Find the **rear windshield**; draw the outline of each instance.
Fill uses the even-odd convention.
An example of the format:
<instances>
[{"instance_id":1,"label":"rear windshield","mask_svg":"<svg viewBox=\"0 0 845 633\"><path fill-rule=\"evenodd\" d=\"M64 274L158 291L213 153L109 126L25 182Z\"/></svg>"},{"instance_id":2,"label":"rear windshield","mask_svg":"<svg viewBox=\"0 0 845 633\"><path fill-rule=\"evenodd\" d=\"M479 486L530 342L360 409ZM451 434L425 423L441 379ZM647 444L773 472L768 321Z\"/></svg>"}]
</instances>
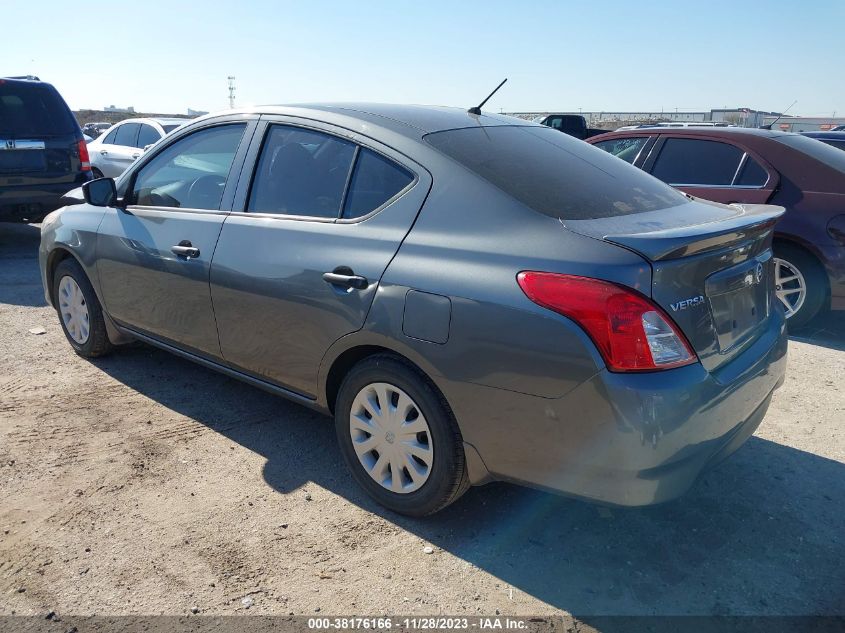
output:
<instances>
[{"instance_id":1,"label":"rear windshield","mask_svg":"<svg viewBox=\"0 0 845 633\"><path fill-rule=\"evenodd\" d=\"M67 106L54 88L46 84L20 81L0 81L0 134L13 136L19 138L30 136L50 136L71 134L75 132L77 125Z\"/></svg>"},{"instance_id":2,"label":"rear windshield","mask_svg":"<svg viewBox=\"0 0 845 633\"><path fill-rule=\"evenodd\" d=\"M845 153L841 150L816 139L796 134L789 134L775 137L775 140L792 148L821 162L842 173L845 173Z\"/></svg>"},{"instance_id":3,"label":"rear windshield","mask_svg":"<svg viewBox=\"0 0 845 633\"><path fill-rule=\"evenodd\" d=\"M162 125L162 128L166 135L167 134L168 134L182 125L181 123L179 124L168 124Z\"/></svg>"},{"instance_id":4,"label":"rear windshield","mask_svg":"<svg viewBox=\"0 0 845 633\"><path fill-rule=\"evenodd\" d=\"M684 195L638 169L598 148L547 127L500 126L458 129L428 134L424 139L431 145L532 209L553 217L572 220L603 218L646 212L680 205L689 201Z\"/></svg>"}]
</instances>

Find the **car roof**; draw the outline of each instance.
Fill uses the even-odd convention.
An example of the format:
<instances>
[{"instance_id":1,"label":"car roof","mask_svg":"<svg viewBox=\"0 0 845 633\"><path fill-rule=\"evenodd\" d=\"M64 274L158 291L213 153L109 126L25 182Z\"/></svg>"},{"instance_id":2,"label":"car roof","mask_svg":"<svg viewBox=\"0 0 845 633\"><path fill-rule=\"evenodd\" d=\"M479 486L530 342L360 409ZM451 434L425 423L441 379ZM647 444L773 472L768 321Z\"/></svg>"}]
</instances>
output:
<instances>
[{"instance_id":1,"label":"car roof","mask_svg":"<svg viewBox=\"0 0 845 633\"><path fill-rule=\"evenodd\" d=\"M588 139L590 141L607 137L619 135L631 136L636 135L652 135L657 134L664 135L679 134L727 138L739 136L751 136L765 138L773 138L788 135L793 133L783 131L754 128L730 127L714 127L706 126L704 127L659 127L641 128L608 133Z\"/></svg>"},{"instance_id":2,"label":"car roof","mask_svg":"<svg viewBox=\"0 0 845 633\"><path fill-rule=\"evenodd\" d=\"M461 128L509 125L538 126L538 124L514 117L487 112L477 115L470 114L466 109L454 107L423 105L401 105L377 103L309 103L286 105L266 105L232 111L213 113L194 120L195 121L218 117L225 114L239 113L254 114L274 114L326 120L328 115L347 123L355 122L376 125L407 137L418 139L429 133Z\"/></svg>"},{"instance_id":3,"label":"car roof","mask_svg":"<svg viewBox=\"0 0 845 633\"><path fill-rule=\"evenodd\" d=\"M161 125L183 124L193 120L192 118L166 117L149 117L147 120L155 121Z\"/></svg>"},{"instance_id":4,"label":"car roof","mask_svg":"<svg viewBox=\"0 0 845 633\"><path fill-rule=\"evenodd\" d=\"M835 131L829 130L827 131L812 131L800 132L802 135L818 139L841 140L845 140L845 131Z\"/></svg>"},{"instance_id":5,"label":"car roof","mask_svg":"<svg viewBox=\"0 0 845 633\"><path fill-rule=\"evenodd\" d=\"M127 123L148 123L152 122L162 126L176 124L181 125L193 121L194 119L147 117L130 117L117 122L112 125L115 126Z\"/></svg>"}]
</instances>

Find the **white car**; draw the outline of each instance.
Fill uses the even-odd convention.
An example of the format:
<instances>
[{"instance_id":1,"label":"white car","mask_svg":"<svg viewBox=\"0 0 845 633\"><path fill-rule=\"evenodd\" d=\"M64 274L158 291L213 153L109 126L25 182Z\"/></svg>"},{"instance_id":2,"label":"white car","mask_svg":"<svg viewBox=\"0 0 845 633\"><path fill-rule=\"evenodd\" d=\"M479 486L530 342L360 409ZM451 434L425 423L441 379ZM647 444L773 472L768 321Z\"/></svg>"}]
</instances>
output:
<instances>
[{"instance_id":1,"label":"white car","mask_svg":"<svg viewBox=\"0 0 845 633\"><path fill-rule=\"evenodd\" d=\"M152 145L172 131L189 121L189 119L149 118L135 118L122 121L113 126L106 132L88 144L91 166L95 178L108 177L116 178L143 153L146 148Z\"/></svg>"}]
</instances>

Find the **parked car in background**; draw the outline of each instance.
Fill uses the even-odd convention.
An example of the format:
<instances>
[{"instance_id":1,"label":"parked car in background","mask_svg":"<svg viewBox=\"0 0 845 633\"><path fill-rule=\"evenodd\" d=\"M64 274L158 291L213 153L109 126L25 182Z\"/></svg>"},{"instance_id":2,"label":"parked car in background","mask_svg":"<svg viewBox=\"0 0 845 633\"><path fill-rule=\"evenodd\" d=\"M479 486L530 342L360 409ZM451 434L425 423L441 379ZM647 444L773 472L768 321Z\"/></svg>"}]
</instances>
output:
<instances>
[{"instance_id":1,"label":"parked car in background","mask_svg":"<svg viewBox=\"0 0 845 633\"><path fill-rule=\"evenodd\" d=\"M840 126L833 127L831 131L845 131L845 125L840 125Z\"/></svg>"},{"instance_id":2,"label":"parked car in background","mask_svg":"<svg viewBox=\"0 0 845 633\"><path fill-rule=\"evenodd\" d=\"M845 150L845 131L814 131L810 132L802 132L801 135L813 138L827 144L842 150Z\"/></svg>"},{"instance_id":3,"label":"parked car in background","mask_svg":"<svg viewBox=\"0 0 845 633\"><path fill-rule=\"evenodd\" d=\"M117 177L143 153L144 148L157 142L169 133L185 123L188 119L154 118L136 118L124 120L110 127L109 130L88 145L94 177Z\"/></svg>"},{"instance_id":4,"label":"parked car in background","mask_svg":"<svg viewBox=\"0 0 845 633\"><path fill-rule=\"evenodd\" d=\"M836 310L845 310L845 154L830 146L802 135L785 132L745 128L690 128L684 129L652 128L634 131L616 132L593 138L588 141L691 195L721 203L764 203L784 206L788 210L776 227L774 245L776 290L792 327L803 325L827 305Z\"/></svg>"},{"instance_id":5,"label":"parked car in background","mask_svg":"<svg viewBox=\"0 0 845 633\"><path fill-rule=\"evenodd\" d=\"M607 131L602 129L588 128L585 117L581 115L565 114L550 114L548 115L535 118L534 122L544 125L565 133L576 138L583 140L595 135L604 133Z\"/></svg>"},{"instance_id":6,"label":"parked car in background","mask_svg":"<svg viewBox=\"0 0 845 633\"><path fill-rule=\"evenodd\" d=\"M99 137L102 133L110 128L113 124L106 122L90 122L83 125L82 128L83 133L95 139Z\"/></svg>"},{"instance_id":7,"label":"parked car in background","mask_svg":"<svg viewBox=\"0 0 845 633\"><path fill-rule=\"evenodd\" d=\"M44 288L72 348L85 358L105 354L116 344L138 338L333 416L342 454L358 483L386 508L412 515L428 515L456 500L473 483L507 480L614 504L643 506L684 494L702 471L736 449L755 431L784 376L787 344L784 313L773 294L772 234L781 206L736 207L696 201L596 148L552 129L509 117L450 108L347 104L259 108L204 117L174 132L138 159L116 183L106 177L83 186L86 203L64 208L44 220L39 258Z\"/></svg>"},{"instance_id":8,"label":"parked car in background","mask_svg":"<svg viewBox=\"0 0 845 633\"><path fill-rule=\"evenodd\" d=\"M64 100L53 86L33 78L18 79L0 78L0 220L18 220L38 221L47 213L61 206L61 199L64 194L92 178L87 147L80 128Z\"/></svg>"}]
</instances>

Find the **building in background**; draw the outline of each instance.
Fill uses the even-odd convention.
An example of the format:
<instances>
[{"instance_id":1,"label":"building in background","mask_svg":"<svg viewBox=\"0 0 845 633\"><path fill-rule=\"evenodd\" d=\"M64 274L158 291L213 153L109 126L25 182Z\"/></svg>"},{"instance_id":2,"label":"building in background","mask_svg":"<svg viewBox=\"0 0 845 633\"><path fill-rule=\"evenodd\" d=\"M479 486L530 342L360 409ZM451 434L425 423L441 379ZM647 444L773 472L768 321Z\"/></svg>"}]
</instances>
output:
<instances>
[{"instance_id":1,"label":"building in background","mask_svg":"<svg viewBox=\"0 0 845 633\"><path fill-rule=\"evenodd\" d=\"M782 117L775 122L776 116L767 115L762 125L773 125L772 129L792 132L815 131L827 131L841 125L845 125L845 117L812 117L786 116Z\"/></svg>"}]
</instances>

